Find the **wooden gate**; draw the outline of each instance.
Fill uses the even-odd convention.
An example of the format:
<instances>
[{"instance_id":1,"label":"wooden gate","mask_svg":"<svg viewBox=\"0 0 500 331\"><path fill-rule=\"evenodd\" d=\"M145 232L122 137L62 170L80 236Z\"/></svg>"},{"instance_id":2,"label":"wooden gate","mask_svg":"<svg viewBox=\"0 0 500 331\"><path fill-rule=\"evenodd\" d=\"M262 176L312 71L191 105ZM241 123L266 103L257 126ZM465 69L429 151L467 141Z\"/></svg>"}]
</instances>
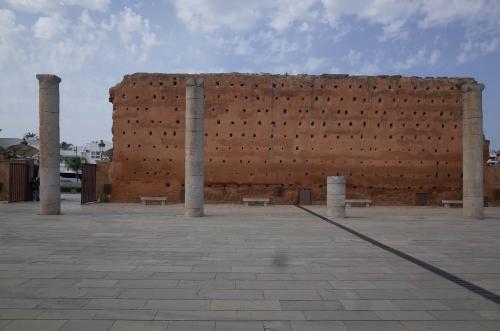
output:
<instances>
[{"instance_id":1,"label":"wooden gate","mask_svg":"<svg viewBox=\"0 0 500 331\"><path fill-rule=\"evenodd\" d=\"M31 192L30 173L30 165L25 163L9 163L9 202L30 201L32 200Z\"/></svg>"},{"instance_id":2,"label":"wooden gate","mask_svg":"<svg viewBox=\"0 0 500 331\"><path fill-rule=\"evenodd\" d=\"M97 201L96 196L96 165L94 164L82 163L82 168L81 191L81 204L91 203Z\"/></svg>"}]
</instances>

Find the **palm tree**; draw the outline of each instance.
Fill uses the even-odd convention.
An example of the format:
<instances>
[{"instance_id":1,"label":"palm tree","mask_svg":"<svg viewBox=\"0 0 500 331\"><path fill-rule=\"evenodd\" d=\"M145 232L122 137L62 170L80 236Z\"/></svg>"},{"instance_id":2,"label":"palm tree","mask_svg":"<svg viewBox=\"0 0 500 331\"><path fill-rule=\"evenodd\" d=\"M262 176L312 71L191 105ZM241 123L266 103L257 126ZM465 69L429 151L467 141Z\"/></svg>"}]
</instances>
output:
<instances>
[{"instance_id":1,"label":"palm tree","mask_svg":"<svg viewBox=\"0 0 500 331\"><path fill-rule=\"evenodd\" d=\"M34 138L38 139L38 134L34 132L29 132L25 133L25 134L23 138L27 139L28 138Z\"/></svg>"},{"instance_id":2,"label":"palm tree","mask_svg":"<svg viewBox=\"0 0 500 331\"><path fill-rule=\"evenodd\" d=\"M71 150L73 146L73 144L65 142L64 140L62 143L61 141L60 148L63 150Z\"/></svg>"}]
</instances>

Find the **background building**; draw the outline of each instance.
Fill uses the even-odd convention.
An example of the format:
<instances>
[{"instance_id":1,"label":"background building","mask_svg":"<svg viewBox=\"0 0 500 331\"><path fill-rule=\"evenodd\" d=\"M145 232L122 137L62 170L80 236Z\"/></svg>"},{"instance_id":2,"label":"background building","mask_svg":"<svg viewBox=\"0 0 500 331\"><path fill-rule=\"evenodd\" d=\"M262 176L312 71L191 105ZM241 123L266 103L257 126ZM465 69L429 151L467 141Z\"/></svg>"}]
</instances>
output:
<instances>
[{"instance_id":1,"label":"background building","mask_svg":"<svg viewBox=\"0 0 500 331\"><path fill-rule=\"evenodd\" d=\"M68 167L66 160L71 158L78 157L82 158L82 162L88 163L95 164L97 160L109 160L109 157L104 153L112 148L112 142L108 141L98 140L100 141L95 140L85 144L84 146L75 146L71 145L68 149L62 149L61 147L60 153L61 157L60 164L60 169L61 177L70 178L76 178L76 172Z\"/></svg>"}]
</instances>

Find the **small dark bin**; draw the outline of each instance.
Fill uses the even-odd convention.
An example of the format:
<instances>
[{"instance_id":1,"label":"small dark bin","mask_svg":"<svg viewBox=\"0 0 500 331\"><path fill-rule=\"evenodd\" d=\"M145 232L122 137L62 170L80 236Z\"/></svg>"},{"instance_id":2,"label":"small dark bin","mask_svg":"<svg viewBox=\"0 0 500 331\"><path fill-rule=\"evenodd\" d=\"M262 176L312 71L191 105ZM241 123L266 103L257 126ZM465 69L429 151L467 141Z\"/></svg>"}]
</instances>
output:
<instances>
[{"instance_id":1,"label":"small dark bin","mask_svg":"<svg viewBox=\"0 0 500 331\"><path fill-rule=\"evenodd\" d=\"M299 190L299 205L311 205L312 203L312 190L310 189L302 188L300 189Z\"/></svg>"},{"instance_id":2,"label":"small dark bin","mask_svg":"<svg viewBox=\"0 0 500 331\"><path fill-rule=\"evenodd\" d=\"M103 193L107 195L111 194L112 190L112 184L104 184L103 191L105 192Z\"/></svg>"},{"instance_id":3,"label":"small dark bin","mask_svg":"<svg viewBox=\"0 0 500 331\"><path fill-rule=\"evenodd\" d=\"M429 193L425 192L418 192L420 193L415 193L415 205L418 206L427 206L428 204L429 197Z\"/></svg>"}]
</instances>

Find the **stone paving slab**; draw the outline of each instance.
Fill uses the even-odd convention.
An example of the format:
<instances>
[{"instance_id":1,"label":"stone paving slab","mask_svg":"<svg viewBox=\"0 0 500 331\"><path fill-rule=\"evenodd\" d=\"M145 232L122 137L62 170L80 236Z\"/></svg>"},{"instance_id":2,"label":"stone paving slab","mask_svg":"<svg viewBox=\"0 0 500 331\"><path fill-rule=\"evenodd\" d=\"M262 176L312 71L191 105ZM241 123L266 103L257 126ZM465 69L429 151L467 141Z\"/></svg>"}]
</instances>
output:
<instances>
[{"instance_id":1,"label":"stone paving slab","mask_svg":"<svg viewBox=\"0 0 500 331\"><path fill-rule=\"evenodd\" d=\"M195 219L184 218L182 205L146 206L131 204L102 204L81 206L71 197L63 202L63 216L39 216L36 203L0 204L0 330L288 330L333 330L352 331L375 330L500 330L500 306L442 278L366 242L293 206L245 207L234 205L206 205L207 218ZM347 208L348 218L340 222L376 239L500 294L500 208L487 208L485 221L462 220L460 209L371 207L367 208ZM325 213L325 206L310 206L315 212Z\"/></svg>"}]
</instances>

